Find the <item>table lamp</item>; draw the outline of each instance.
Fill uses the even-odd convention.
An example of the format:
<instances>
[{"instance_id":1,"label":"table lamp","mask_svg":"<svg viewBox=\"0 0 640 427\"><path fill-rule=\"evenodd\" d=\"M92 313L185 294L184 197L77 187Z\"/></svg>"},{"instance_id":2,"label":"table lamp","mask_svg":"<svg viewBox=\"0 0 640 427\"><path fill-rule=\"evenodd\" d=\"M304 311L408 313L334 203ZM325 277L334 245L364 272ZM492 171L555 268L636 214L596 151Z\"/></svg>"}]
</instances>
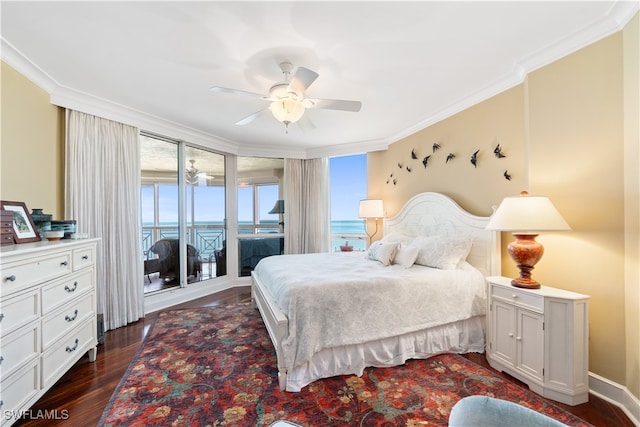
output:
<instances>
[{"instance_id":1,"label":"table lamp","mask_svg":"<svg viewBox=\"0 0 640 427\"><path fill-rule=\"evenodd\" d=\"M366 199L360 200L359 209L359 217L363 219L364 223L365 231L369 238L369 243L373 236L377 233L378 229L378 219L384 217L383 201L378 199ZM369 235L368 231L367 222L371 218L375 219L376 228L373 234Z\"/></svg>"},{"instance_id":2,"label":"table lamp","mask_svg":"<svg viewBox=\"0 0 640 427\"><path fill-rule=\"evenodd\" d=\"M544 253L544 246L535 240L540 231L565 231L571 229L548 198L543 196L530 196L524 190L518 197L506 197L493 215L485 228L490 230L511 231L516 240L508 244L508 252L519 268L520 276L512 280L511 284L516 287L535 289L540 288L540 284L531 277L531 272Z\"/></svg>"}]
</instances>

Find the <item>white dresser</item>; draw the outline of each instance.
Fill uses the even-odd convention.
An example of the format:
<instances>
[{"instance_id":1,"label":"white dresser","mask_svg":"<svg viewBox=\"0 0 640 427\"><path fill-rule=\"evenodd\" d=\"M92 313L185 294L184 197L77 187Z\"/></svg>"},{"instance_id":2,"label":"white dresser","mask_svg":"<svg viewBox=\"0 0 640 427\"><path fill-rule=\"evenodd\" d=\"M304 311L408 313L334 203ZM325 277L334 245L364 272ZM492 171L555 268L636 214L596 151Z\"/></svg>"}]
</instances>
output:
<instances>
[{"instance_id":1,"label":"white dresser","mask_svg":"<svg viewBox=\"0 0 640 427\"><path fill-rule=\"evenodd\" d=\"M96 280L95 261L97 239L46 241L0 247L0 402L1 426L7 426L16 421L22 411L27 410L68 370L88 351L90 361L94 361L97 354Z\"/></svg>"},{"instance_id":2,"label":"white dresser","mask_svg":"<svg viewBox=\"0 0 640 427\"><path fill-rule=\"evenodd\" d=\"M488 362L494 369L508 373L527 384L531 390L545 397L570 405L577 405L588 401L588 304L589 296L544 286L539 289L526 289L514 287L510 284L511 279L503 277L488 277L487 356Z\"/></svg>"}]
</instances>

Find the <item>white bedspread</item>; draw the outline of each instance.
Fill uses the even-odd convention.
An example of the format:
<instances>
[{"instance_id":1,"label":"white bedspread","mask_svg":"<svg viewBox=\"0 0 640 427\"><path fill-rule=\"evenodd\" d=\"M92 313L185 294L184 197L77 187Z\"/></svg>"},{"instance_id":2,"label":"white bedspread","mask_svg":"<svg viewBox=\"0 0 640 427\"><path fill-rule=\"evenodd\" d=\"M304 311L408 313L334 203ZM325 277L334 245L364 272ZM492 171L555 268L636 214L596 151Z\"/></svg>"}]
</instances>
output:
<instances>
[{"instance_id":1,"label":"white bedspread","mask_svg":"<svg viewBox=\"0 0 640 427\"><path fill-rule=\"evenodd\" d=\"M317 254L273 256L261 260L254 270L289 320L289 334L282 343L286 358L285 363L289 370L308 361L314 353L322 349L366 342L399 335L480 315L485 314L485 282L482 274L466 262L459 270L442 270L416 265L406 269L398 265L384 266L379 262L366 259L362 253L344 254Z\"/></svg>"}]
</instances>

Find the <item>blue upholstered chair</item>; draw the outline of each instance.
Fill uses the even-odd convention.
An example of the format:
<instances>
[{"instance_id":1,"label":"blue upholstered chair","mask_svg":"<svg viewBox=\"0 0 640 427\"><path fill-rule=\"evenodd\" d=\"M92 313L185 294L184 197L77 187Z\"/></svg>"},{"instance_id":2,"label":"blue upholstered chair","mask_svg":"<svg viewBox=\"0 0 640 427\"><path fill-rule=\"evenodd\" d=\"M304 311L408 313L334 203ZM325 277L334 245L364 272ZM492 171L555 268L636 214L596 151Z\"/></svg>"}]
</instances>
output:
<instances>
[{"instance_id":1,"label":"blue upholstered chair","mask_svg":"<svg viewBox=\"0 0 640 427\"><path fill-rule=\"evenodd\" d=\"M561 427L566 425L554 419L530 409L512 402L493 398L486 396L469 396L462 399L455 404L450 412L449 423L449 427L514 427L518 426L535 427Z\"/></svg>"}]
</instances>

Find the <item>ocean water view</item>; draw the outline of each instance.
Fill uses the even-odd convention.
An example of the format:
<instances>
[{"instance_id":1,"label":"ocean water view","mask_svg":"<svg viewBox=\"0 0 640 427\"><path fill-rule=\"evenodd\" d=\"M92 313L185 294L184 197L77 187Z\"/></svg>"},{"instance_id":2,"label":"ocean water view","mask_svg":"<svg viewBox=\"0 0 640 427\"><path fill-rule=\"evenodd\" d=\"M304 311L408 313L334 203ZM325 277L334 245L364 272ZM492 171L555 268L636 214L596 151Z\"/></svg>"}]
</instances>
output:
<instances>
[{"instance_id":1,"label":"ocean water view","mask_svg":"<svg viewBox=\"0 0 640 427\"><path fill-rule=\"evenodd\" d=\"M365 251L368 237L365 233L364 224L362 220L358 219L356 220L337 220L331 221L331 235L332 233L331 248L332 251L340 251L340 247L347 242L349 246L353 246L353 251ZM202 227L211 226L222 229L223 225L222 221L195 221L195 227ZM240 221L239 224L239 234L251 234L253 231L251 227L253 223ZM262 221L261 225L273 226L272 229L263 230L264 233L272 233L277 232L278 221ZM165 222L158 225L162 228L169 229L174 228L177 230L178 222ZM142 227L148 230L153 227L153 223L144 222Z\"/></svg>"}]
</instances>

